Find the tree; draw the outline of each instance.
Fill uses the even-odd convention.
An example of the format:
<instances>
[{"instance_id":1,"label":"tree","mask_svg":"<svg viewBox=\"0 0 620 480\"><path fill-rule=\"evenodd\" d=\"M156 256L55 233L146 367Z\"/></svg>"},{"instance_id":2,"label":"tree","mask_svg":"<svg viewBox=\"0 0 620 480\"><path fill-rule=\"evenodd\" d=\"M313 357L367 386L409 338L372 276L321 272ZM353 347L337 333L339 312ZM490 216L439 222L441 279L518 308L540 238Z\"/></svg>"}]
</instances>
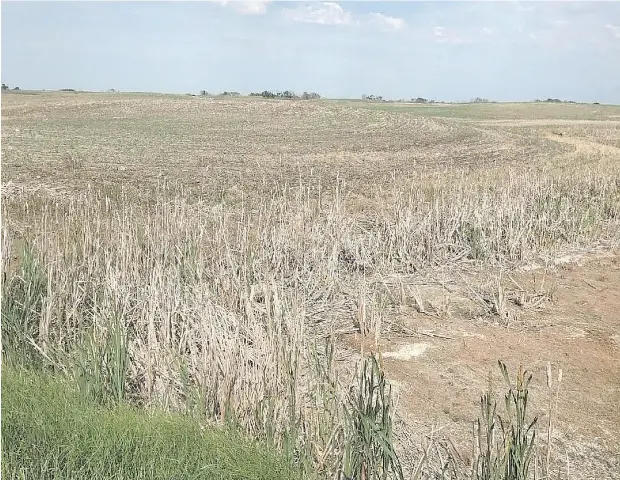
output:
<instances>
[{"instance_id":1,"label":"tree","mask_svg":"<svg viewBox=\"0 0 620 480\"><path fill-rule=\"evenodd\" d=\"M318 93L312 92L304 92L301 97L302 100L313 100L320 99L321 97Z\"/></svg>"},{"instance_id":2,"label":"tree","mask_svg":"<svg viewBox=\"0 0 620 480\"><path fill-rule=\"evenodd\" d=\"M295 99L300 98L292 91L286 90L284 92L280 92L276 95L280 98L289 99Z\"/></svg>"},{"instance_id":3,"label":"tree","mask_svg":"<svg viewBox=\"0 0 620 480\"><path fill-rule=\"evenodd\" d=\"M2 84L1 89L2 91L9 90L9 86L3 83Z\"/></svg>"}]
</instances>

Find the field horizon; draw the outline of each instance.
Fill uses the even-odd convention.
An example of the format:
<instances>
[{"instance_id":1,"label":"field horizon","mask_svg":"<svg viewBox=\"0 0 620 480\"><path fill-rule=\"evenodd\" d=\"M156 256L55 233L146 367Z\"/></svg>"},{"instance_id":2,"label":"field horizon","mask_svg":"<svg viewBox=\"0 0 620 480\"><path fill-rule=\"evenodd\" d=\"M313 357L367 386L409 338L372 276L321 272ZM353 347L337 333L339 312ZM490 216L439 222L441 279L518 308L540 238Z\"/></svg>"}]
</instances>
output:
<instances>
[{"instance_id":1,"label":"field horizon","mask_svg":"<svg viewBox=\"0 0 620 480\"><path fill-rule=\"evenodd\" d=\"M280 98L268 99L274 101L338 101L359 103L397 105L401 104L422 106L427 105L487 105L491 104L498 105L544 104L605 106L614 107L620 106L620 104L594 101L573 101L569 99L552 99L557 101L547 101L550 99L512 100L502 100L484 99L478 102L473 98L464 100L446 100L428 99L424 102L416 102L416 97L406 98L387 98L380 100L369 100L362 98L362 93L357 97L339 97L321 96L317 99L306 100L299 98L294 99ZM61 94L120 95L135 95L168 96L172 97L185 96L212 98L249 99L264 100L263 97L250 95L254 92L234 92L238 95L228 95L229 92L200 94L200 92L178 92L152 91L96 90L64 89L24 89L14 90L10 88L1 93L6 94L37 94L52 94L57 93Z\"/></svg>"}]
</instances>

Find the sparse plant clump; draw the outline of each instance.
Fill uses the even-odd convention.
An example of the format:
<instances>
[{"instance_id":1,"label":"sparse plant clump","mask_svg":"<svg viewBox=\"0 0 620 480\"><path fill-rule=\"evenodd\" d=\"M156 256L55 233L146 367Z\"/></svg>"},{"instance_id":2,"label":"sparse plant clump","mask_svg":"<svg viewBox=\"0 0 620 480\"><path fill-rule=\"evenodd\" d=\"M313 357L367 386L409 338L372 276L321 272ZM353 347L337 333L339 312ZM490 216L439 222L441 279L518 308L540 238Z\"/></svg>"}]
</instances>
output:
<instances>
[{"instance_id":1,"label":"sparse plant clump","mask_svg":"<svg viewBox=\"0 0 620 480\"><path fill-rule=\"evenodd\" d=\"M377 480L391 478L404 479L403 471L394 448L394 440L392 430L392 423L393 419L391 397L391 389L380 366L376 357L372 355L363 361L359 375L359 383L351 392L348 428L353 430L346 435L345 455L343 465L343 472L346 478Z\"/></svg>"},{"instance_id":2,"label":"sparse plant clump","mask_svg":"<svg viewBox=\"0 0 620 480\"><path fill-rule=\"evenodd\" d=\"M509 388L504 399L505 412L503 416L497 412L497 403L492 397L492 393L486 393L481 399L481 414L475 426L475 435L477 439L477 448L473 472L473 478L477 480L498 480L502 479L519 480L527 480L531 466L536 457L535 447L537 418L528 419L528 406L529 386L532 376L521 366L517 375L516 386L511 384L506 366L500 360L499 365L504 380Z\"/></svg>"},{"instance_id":3,"label":"sparse plant clump","mask_svg":"<svg viewBox=\"0 0 620 480\"><path fill-rule=\"evenodd\" d=\"M5 231L2 245L3 249L2 266L2 303L1 308L2 342L3 358L13 363L39 364L41 359L34 343L34 338L45 347L45 337L41 334L45 327L40 324L40 316L43 304L49 292L49 285L45 272L46 268L30 243L25 242L19 255L21 259L20 264L11 273L7 272L11 250L11 246Z\"/></svg>"}]
</instances>

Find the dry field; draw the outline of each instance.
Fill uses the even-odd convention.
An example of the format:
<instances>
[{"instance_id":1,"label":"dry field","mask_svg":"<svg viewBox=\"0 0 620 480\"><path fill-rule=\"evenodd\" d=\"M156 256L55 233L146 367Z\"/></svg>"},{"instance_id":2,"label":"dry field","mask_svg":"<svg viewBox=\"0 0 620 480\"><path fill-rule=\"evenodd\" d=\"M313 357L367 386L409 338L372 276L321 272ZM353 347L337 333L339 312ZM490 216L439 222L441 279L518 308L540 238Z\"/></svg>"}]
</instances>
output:
<instances>
[{"instance_id":1,"label":"dry field","mask_svg":"<svg viewBox=\"0 0 620 480\"><path fill-rule=\"evenodd\" d=\"M37 356L86 385L147 406L199 410L209 422L231 419L251 437L267 438L327 475L334 475L348 457L347 396L357 361L368 352L377 352L392 387L395 406L394 437L405 471L411 473L431 432L434 442L422 471L429 476L451 455L451 466L463 477L478 454L472 448L472 424L480 413L480 396L491 386L500 398L504 391L496 361L505 361L512 375L521 363L533 373L529 411L539 417L540 478L620 478L620 264L617 256L620 237L620 106L551 104L411 105L332 101L290 101L153 95L149 94L2 93L2 205L3 339L5 352ZM552 413L550 464L545 464L550 406ZM109 345L123 358L120 367L105 356ZM545 374L550 364L555 381L549 390ZM12 297L10 322L4 303Z\"/></svg>"}]
</instances>

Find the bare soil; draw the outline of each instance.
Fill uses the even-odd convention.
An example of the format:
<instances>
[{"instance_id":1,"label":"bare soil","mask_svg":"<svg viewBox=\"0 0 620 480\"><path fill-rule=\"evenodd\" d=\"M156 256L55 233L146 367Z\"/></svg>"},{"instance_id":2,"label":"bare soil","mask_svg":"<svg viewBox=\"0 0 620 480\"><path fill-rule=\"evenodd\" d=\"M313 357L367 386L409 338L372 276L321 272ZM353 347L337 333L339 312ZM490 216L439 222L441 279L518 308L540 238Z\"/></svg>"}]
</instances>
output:
<instances>
[{"instance_id":1,"label":"bare soil","mask_svg":"<svg viewBox=\"0 0 620 480\"><path fill-rule=\"evenodd\" d=\"M507 325L488 317L470 318L458 314L431 316L411 311L403 312L404 324L410 332L426 332L419 335L393 335L383 339L377 348L383 352L384 365L395 387L397 405L405 425L422 436L434 430L450 438L465 462L472 460L472 423L479 413L479 398L490 387L500 396L505 390L497 364L498 359L504 361L515 378L519 365L524 365L533 375L531 394L531 414L539 417L540 432L545 435L550 394L546 384L547 361L551 363L554 374L552 388L557 388L557 369L563 369L557 405L553 418L553 445L558 455L558 469L567 470L565 456L569 457L570 478L620 478L620 258L615 252L602 256L584 257L546 271L536 270L514 274L511 278L524 288L535 288L543 282L554 287L551 300L542 307L522 314L518 320ZM358 336L351 336L346 340L349 345L362 346Z\"/></svg>"}]
</instances>

